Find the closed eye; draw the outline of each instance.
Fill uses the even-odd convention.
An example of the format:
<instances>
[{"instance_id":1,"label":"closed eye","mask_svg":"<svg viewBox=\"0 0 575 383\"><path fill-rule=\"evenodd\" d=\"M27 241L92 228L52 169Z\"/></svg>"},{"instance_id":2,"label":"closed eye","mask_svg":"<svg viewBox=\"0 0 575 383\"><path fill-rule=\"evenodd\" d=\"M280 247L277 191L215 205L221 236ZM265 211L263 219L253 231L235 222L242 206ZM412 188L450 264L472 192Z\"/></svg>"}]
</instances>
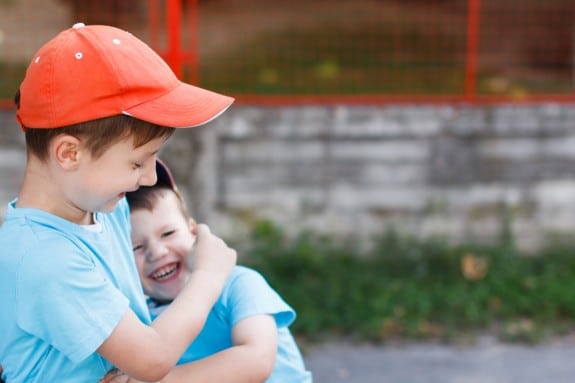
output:
<instances>
[{"instance_id":1,"label":"closed eye","mask_svg":"<svg viewBox=\"0 0 575 383\"><path fill-rule=\"evenodd\" d=\"M163 238L168 237L172 235L177 231L175 230L168 230L170 231L163 232L162 235Z\"/></svg>"}]
</instances>

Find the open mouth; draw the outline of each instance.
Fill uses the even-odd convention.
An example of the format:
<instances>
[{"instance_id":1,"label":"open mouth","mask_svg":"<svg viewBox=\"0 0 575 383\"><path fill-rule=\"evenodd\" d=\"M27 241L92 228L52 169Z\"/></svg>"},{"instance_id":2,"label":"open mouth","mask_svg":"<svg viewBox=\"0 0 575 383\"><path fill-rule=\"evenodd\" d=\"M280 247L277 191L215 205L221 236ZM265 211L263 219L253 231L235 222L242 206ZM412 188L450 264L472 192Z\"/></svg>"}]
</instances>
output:
<instances>
[{"instance_id":1,"label":"open mouth","mask_svg":"<svg viewBox=\"0 0 575 383\"><path fill-rule=\"evenodd\" d=\"M148 276L152 279L156 281L162 281L168 279L172 276L176 274L180 268L180 264L181 263L177 262L176 263L172 263L164 266L156 270L151 274Z\"/></svg>"}]
</instances>

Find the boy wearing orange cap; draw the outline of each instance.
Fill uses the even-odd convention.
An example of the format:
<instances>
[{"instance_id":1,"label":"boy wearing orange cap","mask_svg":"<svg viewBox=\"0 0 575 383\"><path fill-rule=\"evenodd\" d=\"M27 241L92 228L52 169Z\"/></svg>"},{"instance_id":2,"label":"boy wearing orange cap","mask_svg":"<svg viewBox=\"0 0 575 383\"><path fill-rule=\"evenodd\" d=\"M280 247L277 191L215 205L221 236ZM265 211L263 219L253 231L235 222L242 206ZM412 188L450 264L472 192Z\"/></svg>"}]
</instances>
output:
<instances>
[{"instance_id":1,"label":"boy wearing orange cap","mask_svg":"<svg viewBox=\"0 0 575 383\"><path fill-rule=\"evenodd\" d=\"M236 253L204 225L198 225L196 250L193 255L194 271L182 292L169 308L152 323L140 285L131 247L129 213L125 193L156 182L155 166L156 156L175 128L193 127L207 123L229 107L234 99L180 82L167 65L152 49L129 33L113 27L76 24L44 45L32 59L16 98L18 119L25 134L27 157L24 178L17 198L8 205L0 233L0 296L4 306L0 321L0 356L4 379L9 382L97 382L114 366L141 380L154 381L166 375L201 329L206 318L236 260Z\"/></svg>"}]
</instances>

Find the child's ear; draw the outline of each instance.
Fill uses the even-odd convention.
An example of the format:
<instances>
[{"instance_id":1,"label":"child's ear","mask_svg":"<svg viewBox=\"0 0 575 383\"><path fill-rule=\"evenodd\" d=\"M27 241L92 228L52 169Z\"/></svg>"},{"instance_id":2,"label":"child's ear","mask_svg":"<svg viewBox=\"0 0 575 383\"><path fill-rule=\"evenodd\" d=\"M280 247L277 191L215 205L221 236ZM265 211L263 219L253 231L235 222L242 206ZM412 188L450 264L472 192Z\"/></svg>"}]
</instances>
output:
<instances>
[{"instance_id":1,"label":"child's ear","mask_svg":"<svg viewBox=\"0 0 575 383\"><path fill-rule=\"evenodd\" d=\"M81 141L76 137L66 134L60 134L54 138L51 146L53 155L55 160L63 169L68 170L75 169L78 165L80 155Z\"/></svg>"}]
</instances>

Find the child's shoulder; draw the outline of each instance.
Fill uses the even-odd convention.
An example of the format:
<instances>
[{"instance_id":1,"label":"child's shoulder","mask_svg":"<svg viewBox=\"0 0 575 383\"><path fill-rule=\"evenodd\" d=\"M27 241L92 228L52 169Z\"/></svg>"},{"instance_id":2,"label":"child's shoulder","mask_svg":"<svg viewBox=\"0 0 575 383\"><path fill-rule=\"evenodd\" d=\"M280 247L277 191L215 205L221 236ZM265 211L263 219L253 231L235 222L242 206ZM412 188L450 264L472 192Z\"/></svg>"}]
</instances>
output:
<instances>
[{"instance_id":1,"label":"child's shoulder","mask_svg":"<svg viewBox=\"0 0 575 383\"><path fill-rule=\"evenodd\" d=\"M230 278L244 276L258 276L262 277L262 275L256 270L250 267L242 265L235 265L230 275Z\"/></svg>"},{"instance_id":2,"label":"child's shoulder","mask_svg":"<svg viewBox=\"0 0 575 383\"><path fill-rule=\"evenodd\" d=\"M227 280L224 290L233 289L239 288L244 289L250 286L250 288L255 288L259 289L269 285L268 284L265 278L261 273L254 269L246 266L240 265L236 265L232 270Z\"/></svg>"}]
</instances>

